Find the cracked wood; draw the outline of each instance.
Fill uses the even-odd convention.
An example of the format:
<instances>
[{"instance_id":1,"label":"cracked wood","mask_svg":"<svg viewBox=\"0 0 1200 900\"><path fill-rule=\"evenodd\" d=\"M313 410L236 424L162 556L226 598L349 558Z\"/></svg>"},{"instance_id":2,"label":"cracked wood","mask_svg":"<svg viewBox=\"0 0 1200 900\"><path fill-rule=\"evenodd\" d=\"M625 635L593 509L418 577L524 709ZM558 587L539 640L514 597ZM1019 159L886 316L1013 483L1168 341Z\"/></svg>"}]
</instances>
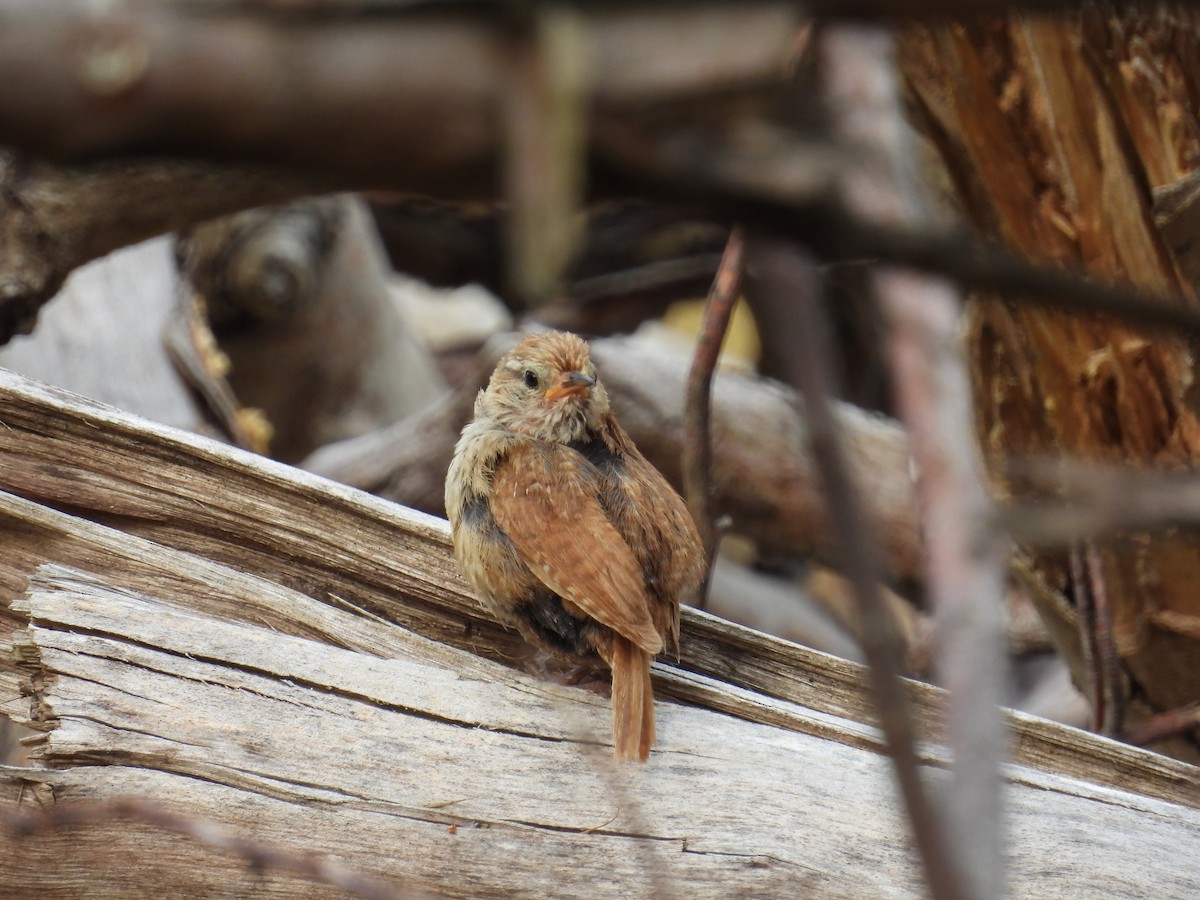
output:
<instances>
[{"instance_id":1,"label":"cracked wood","mask_svg":"<svg viewBox=\"0 0 1200 900\"><path fill-rule=\"evenodd\" d=\"M827 737L756 724L679 703L661 704L659 749L646 767L613 767L601 742L607 734L607 703L588 691L546 683L376 621L395 638L390 659L180 608L188 597L153 598L59 566L44 566L13 609L29 620L11 641L42 732L33 756L45 769L0 769L0 795L29 803L144 795L290 850L320 849L359 871L452 896L623 896L662 892L686 883L689 895L919 896L921 890L884 758L837 736L861 727L788 704L792 716L822 718ZM1158 860L1152 882L1159 895L1183 895L1194 875L1186 848L1200 838L1200 811L1019 766L1010 771L1014 891L1083 894L1142 889L1129 881L1148 853ZM18 845L0 833L6 880L60 896L117 896L159 888L188 874L194 889L223 889L253 876L257 896L329 896L332 891L271 871L260 879L173 835L116 823L45 835ZM109 874L118 865L117 878L86 883L86 872ZM216 567L207 573L235 583L243 576ZM159 859L168 853L173 873L164 876Z\"/></svg>"}]
</instances>

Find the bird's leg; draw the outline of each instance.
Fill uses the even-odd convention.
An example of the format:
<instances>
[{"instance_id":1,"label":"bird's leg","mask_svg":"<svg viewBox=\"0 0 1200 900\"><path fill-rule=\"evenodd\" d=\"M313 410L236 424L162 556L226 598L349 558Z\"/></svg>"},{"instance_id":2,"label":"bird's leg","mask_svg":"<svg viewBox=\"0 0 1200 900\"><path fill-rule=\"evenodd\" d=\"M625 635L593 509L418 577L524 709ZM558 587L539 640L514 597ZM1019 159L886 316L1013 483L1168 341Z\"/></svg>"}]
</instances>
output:
<instances>
[{"instance_id":1,"label":"bird's leg","mask_svg":"<svg viewBox=\"0 0 1200 900\"><path fill-rule=\"evenodd\" d=\"M585 662L576 665L567 671L562 681L564 685L578 686L605 697L611 696L611 679L608 667L600 663L592 662Z\"/></svg>"},{"instance_id":2,"label":"bird's leg","mask_svg":"<svg viewBox=\"0 0 1200 900\"><path fill-rule=\"evenodd\" d=\"M580 687L604 697L611 696L611 681L608 666L599 660L568 660L558 654L535 649L523 662L523 667L526 673L547 682L569 686Z\"/></svg>"}]
</instances>

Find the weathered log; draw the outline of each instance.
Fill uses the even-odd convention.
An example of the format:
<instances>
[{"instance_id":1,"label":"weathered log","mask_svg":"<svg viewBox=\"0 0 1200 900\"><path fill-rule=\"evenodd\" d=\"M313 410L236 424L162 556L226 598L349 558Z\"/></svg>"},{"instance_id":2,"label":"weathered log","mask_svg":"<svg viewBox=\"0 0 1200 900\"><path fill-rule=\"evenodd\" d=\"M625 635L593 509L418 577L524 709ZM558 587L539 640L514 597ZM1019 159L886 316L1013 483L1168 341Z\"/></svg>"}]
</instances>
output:
<instances>
[{"instance_id":1,"label":"weathered log","mask_svg":"<svg viewBox=\"0 0 1200 900\"><path fill-rule=\"evenodd\" d=\"M208 612L375 653L377 637L360 631L370 616L382 617L436 641L510 664L526 655L520 640L488 619L463 582L451 557L447 523L292 468L197 436L180 432L0 371L0 490L75 512L71 517L11 495L0 495L0 526L5 552L0 558L0 634L24 624L7 609L7 601L22 594L38 565L50 561L101 574L127 588L152 595L164 592L204 598ZM842 718L870 722L861 667L688 609L684 611L680 669ZM1024 764L1187 804L1196 801L1196 770L1187 765L1015 713L1012 719L1018 759ZM257 591L215 575L198 585L188 573L219 564L298 591L312 599L302 622L293 608L282 616L256 600ZM911 686L922 733L936 740L940 691L914 682ZM198 557L186 565L166 565L131 551L130 534ZM758 703L730 704L727 696L722 710L776 724L789 721ZM699 696L683 685L661 686L685 700ZM101 521L118 526L124 534L102 527Z\"/></svg>"},{"instance_id":2,"label":"weathered log","mask_svg":"<svg viewBox=\"0 0 1200 900\"><path fill-rule=\"evenodd\" d=\"M862 667L687 610L681 666L656 665L663 749L644 770L612 770L607 762L605 701L584 690L544 684L497 663L522 652L512 636L486 621L453 567L445 523L242 451L159 426L8 374L0 377L0 472L4 487L121 526L121 532L10 494L0 494L0 587L6 607L0 630L15 652L0 667L4 711L49 728L34 751L50 768L4 769L4 797L26 803L145 796L178 812L225 824L252 841L335 856L348 866L455 895L670 893L678 885L702 897L730 892L912 895L917 882L862 689ZM1180 893L1192 873L1187 848L1200 834L1198 772L1188 765L1026 716L1012 715L1016 763L1009 770L1014 890L1080 892L1148 888L1140 858L1160 858L1149 887L1161 894ZM153 828L114 820L65 833L45 832L16 846L7 831L0 870L54 897L168 891L184 877L225 890L250 876L226 855ZM922 734L936 741L939 692L912 683ZM266 895L328 894L270 871L255 887ZM928 743L921 754L935 781L945 759ZM57 561L89 577L40 567Z\"/></svg>"},{"instance_id":3,"label":"weathered log","mask_svg":"<svg viewBox=\"0 0 1200 900\"><path fill-rule=\"evenodd\" d=\"M422 639L386 622L362 621L390 644L385 658L179 608L198 599L185 590L157 600L66 569L43 567L13 608L30 622L11 639L33 714L26 721L43 731L33 751L38 768L0 770L3 798L41 806L142 795L174 811L229 827L251 842L330 855L349 869L449 896L571 896L690 895L918 896L919 880L882 756L863 725L661 667L656 676L741 703L759 705L793 727L755 725L692 706L661 702L659 747L646 767L613 767L606 752L607 704L591 692L542 682L459 650ZM1195 883L1189 848L1200 836L1198 809L1014 765L1006 788L1012 812L1011 879L1018 894L1101 895L1123 890L1181 897ZM127 897L188 885L189 892L226 890L254 876L221 853L148 826L114 821L22 839L0 830L5 882L41 896ZM254 885L258 896L325 896L331 891L270 870ZM245 579L278 614L314 601ZM246 576L207 564L211 587L222 590ZM149 560L160 549L128 537ZM1158 861L1151 874L1140 864L1151 854ZM166 568L188 563L181 553Z\"/></svg>"}]
</instances>

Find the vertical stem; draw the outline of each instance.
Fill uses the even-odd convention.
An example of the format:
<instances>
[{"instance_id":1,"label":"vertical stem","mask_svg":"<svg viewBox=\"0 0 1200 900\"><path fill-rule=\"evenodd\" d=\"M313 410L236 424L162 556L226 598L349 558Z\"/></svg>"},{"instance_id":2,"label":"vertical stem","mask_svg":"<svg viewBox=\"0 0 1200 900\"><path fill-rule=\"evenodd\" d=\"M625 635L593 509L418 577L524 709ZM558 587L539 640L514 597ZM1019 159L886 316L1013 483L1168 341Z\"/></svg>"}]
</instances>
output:
<instances>
[{"instance_id":1,"label":"vertical stem","mask_svg":"<svg viewBox=\"0 0 1200 900\"><path fill-rule=\"evenodd\" d=\"M999 897L1003 891L1001 763L1008 741L1001 710L1006 674L1002 612L1003 556L999 543L982 535L990 504L977 471L969 378L958 354L958 304L948 287L924 277L888 270L877 275L880 293L892 325L891 354L898 410L907 427L918 472L918 491L927 550L926 586L933 607L938 637L937 671L949 694L945 728L954 763L951 789L946 799L946 812L974 897Z\"/></svg>"},{"instance_id":2,"label":"vertical stem","mask_svg":"<svg viewBox=\"0 0 1200 900\"><path fill-rule=\"evenodd\" d=\"M1091 582L1084 561L1082 545L1075 544L1069 551L1069 563L1073 588L1083 661L1088 674L1088 683L1086 687L1091 708L1090 728L1099 734L1103 727L1104 695L1104 681L1099 668L1099 661L1095 643L1094 611L1090 591Z\"/></svg>"},{"instance_id":3,"label":"vertical stem","mask_svg":"<svg viewBox=\"0 0 1200 900\"><path fill-rule=\"evenodd\" d=\"M1087 638L1092 648L1098 685L1099 701L1096 711L1096 731L1111 737L1118 737L1123 733L1126 707L1125 682L1113 632L1112 613L1105 580L1102 558L1094 542L1088 541L1085 550L1087 580L1086 593L1089 599L1091 635Z\"/></svg>"},{"instance_id":4,"label":"vertical stem","mask_svg":"<svg viewBox=\"0 0 1200 900\"><path fill-rule=\"evenodd\" d=\"M706 560L705 576L695 603L702 609L706 607L710 580L720 534L711 508L712 488L711 390L713 375L734 305L741 291L744 241L741 229L735 226L728 239L720 264L709 293L697 346L688 378L684 413L683 480L686 499L701 538Z\"/></svg>"},{"instance_id":5,"label":"vertical stem","mask_svg":"<svg viewBox=\"0 0 1200 900\"><path fill-rule=\"evenodd\" d=\"M508 286L523 303L539 306L553 297L581 239L579 210L584 192L587 92L591 65L584 28L578 13L568 7L548 6L528 9L528 19L514 22L508 79L501 108L504 132L503 189L508 204L506 272Z\"/></svg>"},{"instance_id":6,"label":"vertical stem","mask_svg":"<svg viewBox=\"0 0 1200 900\"><path fill-rule=\"evenodd\" d=\"M1006 676L1002 614L1003 548L983 536L990 504L977 464L970 379L960 351L961 304L954 290L943 280L887 268L875 273L875 288L892 330L889 346L898 411L907 428L918 473L918 492L927 551L926 582L938 633L937 671L949 693L945 735L955 763L945 811L956 858L962 865L969 896L983 900L1004 894L1003 823L1001 763L1008 745L1001 708ZM861 165L845 182L848 202L868 219L919 226L925 218L916 161L903 117L895 70L893 33L886 29L850 26L833 28L825 35L825 70L840 137L875 153L874 165Z\"/></svg>"}]
</instances>

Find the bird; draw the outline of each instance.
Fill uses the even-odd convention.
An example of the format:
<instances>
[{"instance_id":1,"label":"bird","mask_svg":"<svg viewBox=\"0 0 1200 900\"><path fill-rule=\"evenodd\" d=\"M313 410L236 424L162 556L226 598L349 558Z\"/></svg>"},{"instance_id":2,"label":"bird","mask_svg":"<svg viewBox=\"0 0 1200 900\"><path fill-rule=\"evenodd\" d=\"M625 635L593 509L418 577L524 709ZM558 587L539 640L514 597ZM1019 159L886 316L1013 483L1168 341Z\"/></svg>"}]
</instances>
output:
<instances>
[{"instance_id":1,"label":"bird","mask_svg":"<svg viewBox=\"0 0 1200 900\"><path fill-rule=\"evenodd\" d=\"M473 420L463 428L447 474L445 500L456 556L465 578L495 619L517 630L533 646L582 665L604 663L611 671L613 754L619 760L646 761L657 736L649 661L664 649L679 653L680 603L694 600L704 576L705 561L696 527L683 500L638 449L618 422L583 339L565 331L531 333L500 359L486 387L475 398Z\"/></svg>"}]
</instances>

